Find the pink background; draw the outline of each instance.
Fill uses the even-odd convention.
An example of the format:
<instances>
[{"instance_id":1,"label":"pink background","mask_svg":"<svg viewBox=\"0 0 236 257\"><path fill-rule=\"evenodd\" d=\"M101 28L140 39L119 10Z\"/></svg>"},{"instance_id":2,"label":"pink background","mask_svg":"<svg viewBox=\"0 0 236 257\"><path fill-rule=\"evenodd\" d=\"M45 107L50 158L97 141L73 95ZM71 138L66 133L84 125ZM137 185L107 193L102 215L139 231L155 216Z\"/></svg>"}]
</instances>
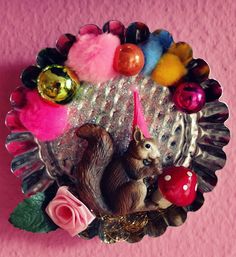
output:
<instances>
[{"instance_id":1,"label":"pink background","mask_svg":"<svg viewBox=\"0 0 236 257\"><path fill-rule=\"evenodd\" d=\"M114 0L76 0L64 1L0 0L1 19L0 32L1 45L0 50L0 96L1 100L0 107L1 118L0 181L0 257L27 256L56 256L60 257L85 256L141 256L156 257L160 256L175 257L182 256L231 257L236 256L236 220L236 185L235 168L236 164L235 137L236 127L235 123L236 93L235 77L236 61L236 2L232 0L188 0L184 1L145 0L128 1ZM137 244L119 243L115 245L105 245L97 239L87 241L76 238L71 238L61 230L45 235L40 235L24 232L14 228L7 221L9 214L23 197L20 190L20 183L10 172L10 164L11 158L3 147L8 131L4 126L4 117L9 108L8 99L11 91L20 84L19 76L22 69L33 62L38 49L48 46L52 46L59 35L66 32L76 33L80 25L88 23L96 23L101 26L104 22L112 18L120 20L126 24L136 20L146 22L152 30L159 28L165 28L174 34L175 41L184 40L191 44L194 50L194 55L207 60L211 68L211 77L216 78L224 87L223 101L227 102L231 110L231 117L226 123L231 128L232 139L229 145L225 148L229 160L223 171L218 172L219 181L217 186L213 192L205 195L205 204L198 212L189 214L187 221L184 225L178 228L171 228L160 238L146 238Z\"/></svg>"}]
</instances>

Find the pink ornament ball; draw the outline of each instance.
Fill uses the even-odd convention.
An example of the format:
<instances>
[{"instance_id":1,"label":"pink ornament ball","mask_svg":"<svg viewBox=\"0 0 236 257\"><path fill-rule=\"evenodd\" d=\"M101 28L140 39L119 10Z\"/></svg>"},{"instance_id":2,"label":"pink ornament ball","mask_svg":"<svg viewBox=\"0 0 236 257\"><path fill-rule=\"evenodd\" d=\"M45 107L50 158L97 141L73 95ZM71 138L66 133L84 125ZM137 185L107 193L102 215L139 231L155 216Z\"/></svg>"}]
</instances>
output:
<instances>
[{"instance_id":1,"label":"pink ornament ball","mask_svg":"<svg viewBox=\"0 0 236 257\"><path fill-rule=\"evenodd\" d=\"M195 113L201 110L205 104L206 99L204 90L202 88L199 84L190 82L191 83L187 82L179 85L175 91L173 96L173 100L177 109L188 114Z\"/></svg>"},{"instance_id":2,"label":"pink ornament ball","mask_svg":"<svg viewBox=\"0 0 236 257\"><path fill-rule=\"evenodd\" d=\"M120 41L118 37L114 35L105 33L99 35L89 34L81 35L77 37L77 42L74 43L69 52L68 57L66 64L70 68L75 71L80 81L85 81L95 83L99 83L107 81L117 76L118 74L113 67L113 61L116 49L120 45Z\"/></svg>"},{"instance_id":3,"label":"pink ornament ball","mask_svg":"<svg viewBox=\"0 0 236 257\"><path fill-rule=\"evenodd\" d=\"M57 105L53 105L46 102L41 98L36 89L32 91L27 91L25 96L26 100L26 104L19 110L19 119L26 129L32 133L36 138L42 141L50 141L55 139L64 133L68 126L68 121L67 123L68 115L68 111L66 106Z\"/></svg>"}]
</instances>

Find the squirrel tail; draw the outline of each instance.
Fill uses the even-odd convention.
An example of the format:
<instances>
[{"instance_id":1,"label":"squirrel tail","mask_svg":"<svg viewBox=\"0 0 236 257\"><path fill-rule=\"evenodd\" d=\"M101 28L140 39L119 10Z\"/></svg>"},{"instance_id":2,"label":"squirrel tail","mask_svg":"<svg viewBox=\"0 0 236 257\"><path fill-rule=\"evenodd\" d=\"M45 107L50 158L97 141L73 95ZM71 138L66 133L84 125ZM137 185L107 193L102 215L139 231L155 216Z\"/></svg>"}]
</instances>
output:
<instances>
[{"instance_id":1,"label":"squirrel tail","mask_svg":"<svg viewBox=\"0 0 236 257\"><path fill-rule=\"evenodd\" d=\"M97 125L93 124L83 124L76 132L77 136L81 138L86 140L88 144L85 150L81 160L78 165L77 171L76 175L78 180L77 192L80 198L83 202L89 209L93 210L95 214L104 213L108 213L110 212L108 207L105 203L102 196L100 185L103 174L105 169L111 161L114 151L114 146L113 141L109 133L103 128Z\"/></svg>"}]
</instances>

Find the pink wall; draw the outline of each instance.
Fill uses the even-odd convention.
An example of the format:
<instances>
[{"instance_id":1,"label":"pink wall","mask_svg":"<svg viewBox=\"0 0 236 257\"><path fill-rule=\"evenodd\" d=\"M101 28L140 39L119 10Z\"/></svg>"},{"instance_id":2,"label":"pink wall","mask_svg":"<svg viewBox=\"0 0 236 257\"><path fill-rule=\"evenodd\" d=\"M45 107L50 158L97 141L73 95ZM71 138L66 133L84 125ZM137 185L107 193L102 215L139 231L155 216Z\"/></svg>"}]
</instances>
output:
<instances>
[{"instance_id":1,"label":"pink wall","mask_svg":"<svg viewBox=\"0 0 236 257\"><path fill-rule=\"evenodd\" d=\"M0 137L1 142L0 159L0 257L24 256L28 257L39 256L56 256L60 257L87 256L148 256L152 257L156 256L177 257L183 256L230 257L236 256L236 220L236 174L236 153L235 149L236 141L236 116L235 112L236 104L236 89L235 80L236 58L236 31L235 26L236 18L236 2L232 0L140 0L133 1L111 0L73 0L67 1L33 0L0 0L1 19L0 32L1 45L0 50L0 96L1 100L0 107L1 130ZM225 149L228 156L228 162L223 171L218 172L219 181L215 190L205 196L205 204L198 212L189 214L187 222L180 228L170 228L162 237L154 239L146 238L139 243L133 245L125 243L121 243L114 245L107 245L100 243L98 239L87 241L75 238L71 239L65 232L59 231L45 235L38 235L20 231L8 224L7 220L11 211L22 198L19 181L11 174L9 169L11 158L4 149L4 142L8 131L3 125L5 113L9 110L8 98L11 91L20 83L19 76L22 69L29 64L33 63L37 50L47 46L52 46L59 35L64 32L76 33L80 25L93 22L101 25L110 18L122 20L126 25L132 21L139 20L147 23L151 29L164 28L172 32L176 41L185 40L193 46L195 57L201 57L209 62L211 69L211 75L221 82L224 87L224 93L222 100L227 102L231 110L231 118L227 121L232 133L232 139L230 143Z\"/></svg>"}]
</instances>

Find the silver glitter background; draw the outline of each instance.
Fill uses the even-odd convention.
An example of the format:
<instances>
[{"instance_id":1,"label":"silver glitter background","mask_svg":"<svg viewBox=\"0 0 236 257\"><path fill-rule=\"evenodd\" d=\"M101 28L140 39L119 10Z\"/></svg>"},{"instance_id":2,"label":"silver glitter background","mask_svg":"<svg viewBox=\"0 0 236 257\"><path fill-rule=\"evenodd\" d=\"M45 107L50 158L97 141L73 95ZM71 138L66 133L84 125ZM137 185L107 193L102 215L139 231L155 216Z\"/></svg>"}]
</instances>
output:
<instances>
[{"instance_id":1,"label":"silver glitter background","mask_svg":"<svg viewBox=\"0 0 236 257\"><path fill-rule=\"evenodd\" d=\"M152 136L157 138L160 148L160 153L163 165L168 165L174 162L179 158L180 154L179 150L184 150L188 153L188 149L183 148L186 133L190 133L186 129L191 128L196 119L188 119L186 115L176 110L171 100L171 95L168 88L159 86L150 79L139 76L129 78L125 77L113 80L99 85L83 84L80 89L77 97L70 106L70 122L73 128L78 127L87 122L102 125L113 136L117 152L121 154L126 150L131 138L134 106L132 89L135 87L139 91L141 102L146 120L149 126L149 130ZM73 129L68 133L53 143L54 153L62 155L68 154L68 158L72 159L74 155L76 163L79 160L84 149L84 144L74 137L74 131ZM73 149L73 153L68 151L68 148ZM76 149L74 148L76 142Z\"/></svg>"}]
</instances>

